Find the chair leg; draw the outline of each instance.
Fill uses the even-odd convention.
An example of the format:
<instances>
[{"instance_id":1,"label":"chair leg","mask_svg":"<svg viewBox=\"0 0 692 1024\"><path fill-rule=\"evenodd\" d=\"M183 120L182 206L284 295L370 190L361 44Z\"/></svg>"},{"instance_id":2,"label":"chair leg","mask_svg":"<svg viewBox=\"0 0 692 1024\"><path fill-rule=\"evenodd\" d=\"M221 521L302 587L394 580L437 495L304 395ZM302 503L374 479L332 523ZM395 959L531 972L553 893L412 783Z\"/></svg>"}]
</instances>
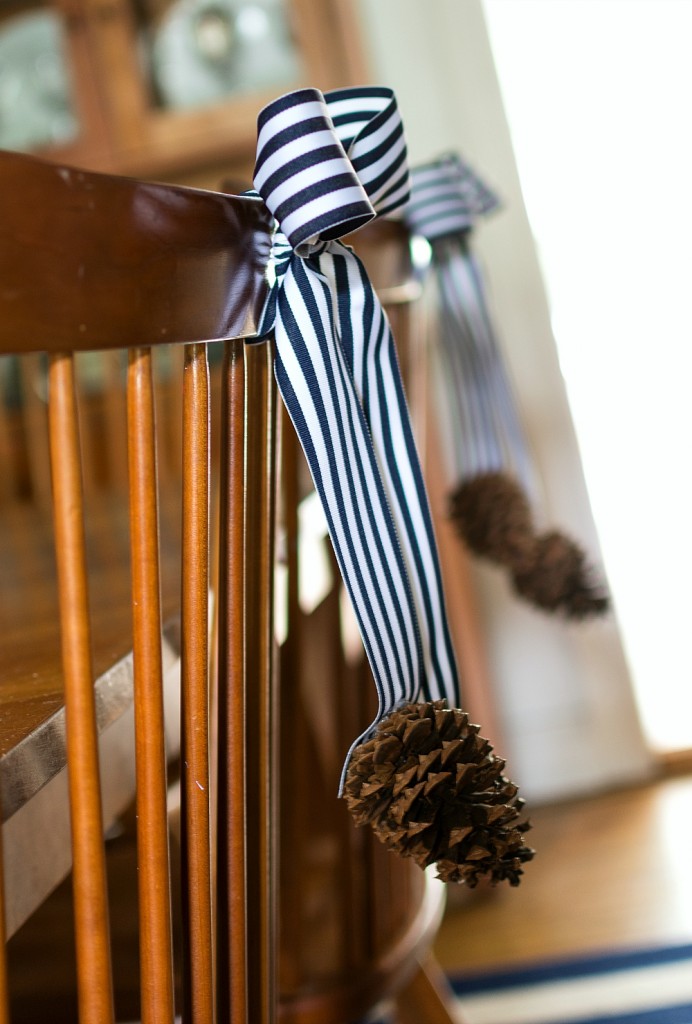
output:
<instances>
[{"instance_id":1,"label":"chair leg","mask_svg":"<svg viewBox=\"0 0 692 1024\"><path fill-rule=\"evenodd\" d=\"M430 955L421 963L417 972L408 984L395 999L396 1024L465 1024L464 1019L455 1005L455 1001L450 985L434 957Z\"/></svg>"}]
</instances>

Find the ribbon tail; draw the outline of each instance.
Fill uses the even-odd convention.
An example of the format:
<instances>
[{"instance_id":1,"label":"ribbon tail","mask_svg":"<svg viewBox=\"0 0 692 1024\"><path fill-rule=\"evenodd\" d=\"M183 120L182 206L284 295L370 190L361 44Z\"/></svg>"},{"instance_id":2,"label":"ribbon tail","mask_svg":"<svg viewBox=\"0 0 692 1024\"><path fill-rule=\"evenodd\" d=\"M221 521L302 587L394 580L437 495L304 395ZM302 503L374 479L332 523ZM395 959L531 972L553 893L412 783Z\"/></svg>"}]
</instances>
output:
<instances>
[{"instance_id":1,"label":"ribbon tail","mask_svg":"<svg viewBox=\"0 0 692 1024\"><path fill-rule=\"evenodd\" d=\"M466 477L485 472L499 471L510 465L525 488L530 489L531 471L527 445L506 371L488 312L478 270L466 246L459 240L451 240L445 244L436 246L434 260L441 300L442 339L447 361L456 368L453 374L457 402L465 414L467 433L461 440L464 451L462 476Z\"/></svg>"},{"instance_id":2,"label":"ribbon tail","mask_svg":"<svg viewBox=\"0 0 692 1024\"><path fill-rule=\"evenodd\" d=\"M341 246L338 250L334 247L319 257L320 268L327 278L333 281L339 298L340 336L344 354L349 363L355 387L370 433L410 579L420 629L425 671L423 691L427 700L447 699L453 707L459 705L459 685L454 654L447 621L439 560L427 495L403 387L396 348L388 320L361 262L355 254Z\"/></svg>"},{"instance_id":3,"label":"ribbon tail","mask_svg":"<svg viewBox=\"0 0 692 1024\"><path fill-rule=\"evenodd\" d=\"M356 615L377 688L380 708L375 722L400 704L419 698L424 678L421 643L410 581L369 431L348 364L333 327L330 291L320 274L313 273L303 260L296 259L286 272L278 299L275 331L277 383L304 450L317 491L320 495L336 557Z\"/></svg>"}]
</instances>

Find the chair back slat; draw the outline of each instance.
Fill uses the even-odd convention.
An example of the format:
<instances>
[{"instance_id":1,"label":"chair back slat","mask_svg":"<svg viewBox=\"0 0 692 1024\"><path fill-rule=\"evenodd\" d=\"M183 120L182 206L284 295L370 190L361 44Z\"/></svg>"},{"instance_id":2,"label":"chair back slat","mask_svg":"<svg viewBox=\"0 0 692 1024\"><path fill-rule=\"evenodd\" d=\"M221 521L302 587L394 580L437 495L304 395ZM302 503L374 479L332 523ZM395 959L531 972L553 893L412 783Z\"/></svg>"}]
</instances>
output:
<instances>
[{"instance_id":1,"label":"chair back slat","mask_svg":"<svg viewBox=\"0 0 692 1024\"><path fill-rule=\"evenodd\" d=\"M210 420L209 397L210 384L206 345L190 345L185 349L183 379L183 487L181 643L182 748L181 769L182 816L181 871L183 882L183 908L187 946L185 953L185 1000L187 1020L212 1023L214 1016L210 826L209 701L208 654Z\"/></svg>"},{"instance_id":2,"label":"chair back slat","mask_svg":"<svg viewBox=\"0 0 692 1024\"><path fill-rule=\"evenodd\" d=\"M302 980L299 951L304 941L303 889L301 881L305 867L301 857L294 855L301 849L298 843L306 814L303 806L312 800L312 795L301 781L309 777L309 736L304 715L295 712L301 708L300 656L302 648L302 619L299 601L298 546L300 486L299 472L301 465L298 439L284 406L281 421L280 499L280 520L283 536L278 559L285 569L285 590L284 594L285 636L280 648L280 723L289 723L292 745L291 756L283 758L280 773L281 836L279 903L280 922L291 921L291 943L280 951L279 980L281 987L296 988ZM282 813L287 806L291 810L287 816Z\"/></svg>"},{"instance_id":3,"label":"chair back slat","mask_svg":"<svg viewBox=\"0 0 692 1024\"><path fill-rule=\"evenodd\" d=\"M273 670L273 585L276 425L276 389L273 371L273 346L270 341L246 346L246 399L247 407L246 434L245 533L246 545L245 578L246 687L247 793L252 795L247 807L247 903L254 911L248 915L248 998L253 1010L252 1024L274 1024L277 995L275 956L277 928L275 905L278 875L277 867L278 813L276 786L276 745L277 712Z\"/></svg>"},{"instance_id":4,"label":"chair back slat","mask_svg":"<svg viewBox=\"0 0 692 1024\"><path fill-rule=\"evenodd\" d=\"M243 342L233 341L225 345L221 390L219 547L217 693L218 713L217 848L217 986L218 1024L249 1024L247 950L248 909L246 899L246 757L245 712L246 701L244 601L245 581L245 352Z\"/></svg>"},{"instance_id":5,"label":"chair back slat","mask_svg":"<svg viewBox=\"0 0 692 1024\"><path fill-rule=\"evenodd\" d=\"M73 883L80 1021L84 1024L108 1024L114 1020L104 847L102 835L102 816L87 582L83 497L73 355L56 353L50 357L49 378L49 422L54 524L60 611L62 656L64 676L73 863Z\"/></svg>"},{"instance_id":6,"label":"chair back slat","mask_svg":"<svg viewBox=\"0 0 692 1024\"><path fill-rule=\"evenodd\" d=\"M130 349L128 372L128 443L130 487L130 523L132 579L134 683L137 796L138 865L142 1018L143 1024L172 1024L174 1018L173 965L163 692L158 510L156 464L156 437L151 348Z\"/></svg>"}]
</instances>

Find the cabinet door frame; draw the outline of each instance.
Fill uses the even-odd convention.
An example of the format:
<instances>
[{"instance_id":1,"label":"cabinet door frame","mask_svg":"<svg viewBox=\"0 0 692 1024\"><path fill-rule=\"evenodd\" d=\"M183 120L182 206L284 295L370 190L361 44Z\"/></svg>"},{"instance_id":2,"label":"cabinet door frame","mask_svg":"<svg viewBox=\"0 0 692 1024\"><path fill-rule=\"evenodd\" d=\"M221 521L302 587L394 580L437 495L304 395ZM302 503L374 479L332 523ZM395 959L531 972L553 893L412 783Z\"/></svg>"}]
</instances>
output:
<instances>
[{"instance_id":1,"label":"cabinet door frame","mask_svg":"<svg viewBox=\"0 0 692 1024\"><path fill-rule=\"evenodd\" d=\"M256 142L257 112L281 91L274 88L233 98L205 107L185 111L155 108L144 68L139 60L136 41L137 28L130 0L82 0L87 14L93 57L100 75L100 88L111 139L109 168L120 173L144 175L185 173L207 165L237 162L252 156ZM352 84L365 79L365 64L354 7L345 0L286 0L304 72L289 88L315 85L324 90ZM77 4L80 0L60 0Z\"/></svg>"}]
</instances>

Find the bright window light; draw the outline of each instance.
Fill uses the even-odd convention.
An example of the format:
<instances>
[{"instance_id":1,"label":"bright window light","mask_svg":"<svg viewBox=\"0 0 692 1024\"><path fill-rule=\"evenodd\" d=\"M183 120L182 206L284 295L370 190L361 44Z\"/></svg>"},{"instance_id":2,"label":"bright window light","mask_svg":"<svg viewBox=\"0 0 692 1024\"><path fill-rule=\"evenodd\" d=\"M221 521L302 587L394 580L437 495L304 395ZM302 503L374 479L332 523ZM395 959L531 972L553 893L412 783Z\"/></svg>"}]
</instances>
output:
<instances>
[{"instance_id":1,"label":"bright window light","mask_svg":"<svg viewBox=\"0 0 692 1024\"><path fill-rule=\"evenodd\" d=\"M581 450L591 501L644 723L652 747L664 750L692 747L692 458L692 133L690 129L692 2L677 0L483 0L527 208L547 284L555 336Z\"/></svg>"}]
</instances>

